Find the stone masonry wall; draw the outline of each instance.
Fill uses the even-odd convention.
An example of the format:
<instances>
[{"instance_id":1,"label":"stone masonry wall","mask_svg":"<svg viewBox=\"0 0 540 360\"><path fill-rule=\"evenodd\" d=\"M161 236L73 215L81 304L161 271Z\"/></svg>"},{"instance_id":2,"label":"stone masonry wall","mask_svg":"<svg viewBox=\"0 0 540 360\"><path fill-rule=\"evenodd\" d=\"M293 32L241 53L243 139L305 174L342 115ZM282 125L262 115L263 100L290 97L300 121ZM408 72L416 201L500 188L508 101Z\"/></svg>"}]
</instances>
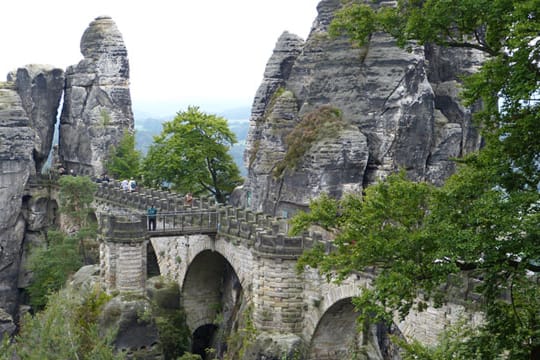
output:
<instances>
[{"instance_id":1,"label":"stone masonry wall","mask_svg":"<svg viewBox=\"0 0 540 360\"><path fill-rule=\"evenodd\" d=\"M351 276L338 285L328 281L311 268L300 275L295 272L296 260L305 248L312 246L313 242L322 240L322 235L317 233L308 234L298 237L290 237L286 235L287 228L285 220L228 206L224 207L198 200L190 208L180 205L181 212L198 211L211 208L220 213L215 235L168 236L161 233L146 232L145 217L135 216L132 225L127 221L113 223L118 231L107 229L111 222L102 222L104 238L113 239L116 243L103 248L102 264L103 274L111 273L109 283L133 285L134 279L119 280L113 278L112 272L123 277L120 267L136 272L138 266L131 263L123 264L119 254L129 255L127 236L136 239L135 233L130 234L129 226L134 226L140 234L150 237L158 260L161 275L176 280L183 290L184 305L189 308L188 322L192 331L203 324L212 324L218 312L215 307L222 299L221 288L227 265L234 272L242 289L244 302L253 305L253 322L259 331L300 336L306 344L310 343L326 315L331 317L347 315L332 307L336 304L348 304L354 296L360 295L361 287L369 286L375 275L370 273L359 273ZM400 332L407 338L415 338L422 342L431 344L445 327L465 314L474 323L481 321L481 316L463 305L479 300L474 290L478 280L471 275L461 283L457 282L454 290L456 302L439 309L431 308L424 312L412 314L403 321L394 320ZM97 195L99 201L119 204L125 199L132 205L135 212L143 212L142 204L156 201L144 189L137 193L118 194L119 190L110 188L106 185ZM174 196L157 202L170 211L177 206ZM328 332L343 331L338 324L333 326L331 321L325 321L323 329ZM146 250L145 242L141 240L138 252L127 257L136 259ZM146 276L146 263L140 260L139 273ZM380 351L371 346L371 354ZM355 316L355 312L351 310L349 316Z\"/></svg>"},{"instance_id":2,"label":"stone masonry wall","mask_svg":"<svg viewBox=\"0 0 540 360\"><path fill-rule=\"evenodd\" d=\"M145 220L136 216L101 214L100 219L100 272L108 291L132 292L139 293L144 292L146 277L147 241L145 231Z\"/></svg>"}]
</instances>

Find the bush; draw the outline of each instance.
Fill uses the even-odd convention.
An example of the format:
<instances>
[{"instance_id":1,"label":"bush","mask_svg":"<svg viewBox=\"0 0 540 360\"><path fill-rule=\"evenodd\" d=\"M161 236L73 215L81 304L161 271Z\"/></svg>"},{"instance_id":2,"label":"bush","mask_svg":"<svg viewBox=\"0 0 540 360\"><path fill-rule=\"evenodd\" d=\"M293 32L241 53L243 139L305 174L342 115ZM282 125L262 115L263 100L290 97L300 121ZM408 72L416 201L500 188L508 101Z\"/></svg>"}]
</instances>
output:
<instances>
[{"instance_id":1,"label":"bush","mask_svg":"<svg viewBox=\"0 0 540 360\"><path fill-rule=\"evenodd\" d=\"M63 287L70 274L74 273L82 264L82 257L79 252L78 247L78 243L75 238L69 237L58 231L50 231L47 233L48 245L46 248L38 248L31 254L29 262L29 268L32 272L32 280L28 288L28 292L30 297L30 303L36 311L44 308L47 303L47 297Z\"/></svg>"},{"instance_id":2,"label":"bush","mask_svg":"<svg viewBox=\"0 0 540 360\"><path fill-rule=\"evenodd\" d=\"M330 106L323 106L305 115L302 119L288 135L285 139L285 143L287 146L287 151L283 160L277 164L273 175L277 177L281 176L286 168L295 168L305 154L316 141L337 136L338 132L346 125L343 120L341 110Z\"/></svg>"},{"instance_id":3,"label":"bush","mask_svg":"<svg viewBox=\"0 0 540 360\"><path fill-rule=\"evenodd\" d=\"M110 298L101 290L96 288L83 291L69 287L51 295L45 309L34 316L27 314L22 320L19 334L12 345L7 349L6 354L14 350L19 358L32 360L65 359L89 359L112 360L123 359L123 355L115 353L112 343L114 333L103 333L99 331L98 316L103 306ZM0 359L5 359L1 354Z\"/></svg>"}]
</instances>

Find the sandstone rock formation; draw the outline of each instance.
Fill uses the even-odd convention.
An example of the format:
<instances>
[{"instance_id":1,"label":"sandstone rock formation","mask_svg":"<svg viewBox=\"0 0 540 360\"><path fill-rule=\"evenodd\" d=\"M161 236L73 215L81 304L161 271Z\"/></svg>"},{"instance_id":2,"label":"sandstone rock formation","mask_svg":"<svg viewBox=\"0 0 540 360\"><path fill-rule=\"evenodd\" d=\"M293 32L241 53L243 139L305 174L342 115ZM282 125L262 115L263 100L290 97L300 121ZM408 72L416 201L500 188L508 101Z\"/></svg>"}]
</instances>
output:
<instances>
[{"instance_id":1,"label":"sandstone rock formation","mask_svg":"<svg viewBox=\"0 0 540 360\"><path fill-rule=\"evenodd\" d=\"M330 38L327 31L334 12L342 5L340 0L322 0L318 6L318 16L306 41L286 32L279 39L266 67L263 80L254 99L244 160L248 173L244 186L233 194L230 202L274 215L287 217L299 209L305 209L310 199L325 191L336 198L349 191L359 192L367 185L401 168L405 169L411 179L428 181L439 184L453 172L454 168L450 158L462 155L479 147L481 140L471 124L471 110L459 105L459 75L473 71L482 59L473 51L444 50L433 46L423 47L412 44L410 52L400 49L389 35L382 33L373 33L368 44L362 47L355 46L346 38ZM295 163L286 163L286 153L291 151L291 139L287 137L306 117L318 113L322 107L332 107L341 113L343 125L340 131L329 136L319 136ZM381 1L368 2L374 6L388 6L393 2Z\"/></svg>"},{"instance_id":2,"label":"sandstone rock formation","mask_svg":"<svg viewBox=\"0 0 540 360\"><path fill-rule=\"evenodd\" d=\"M21 208L25 185L31 174L35 174L35 168L32 156L35 144L35 132L30 126L30 120L23 107L22 101L16 90L15 83L0 83L0 211L1 215L0 220L0 312L4 311L12 316L16 313L18 302L17 286L24 233L26 224L21 213Z\"/></svg>"},{"instance_id":3,"label":"sandstone rock formation","mask_svg":"<svg viewBox=\"0 0 540 360\"><path fill-rule=\"evenodd\" d=\"M18 69L8 75L8 80L15 82L18 94L21 98L23 107L29 117L30 123L30 127L36 131L36 138L34 155L34 159L36 167L36 172L40 173L50 153L57 119L57 115L60 102L64 87L64 70L46 65L28 65Z\"/></svg>"},{"instance_id":4,"label":"sandstone rock formation","mask_svg":"<svg viewBox=\"0 0 540 360\"><path fill-rule=\"evenodd\" d=\"M81 40L81 52L84 57L77 65L68 67L66 74L66 87L61 118L59 153L61 160L67 170L74 170L77 174L98 175L103 173L104 161L108 156L111 146L118 144L126 131L133 131L134 123L129 86L129 66L126 49L121 34L110 17L99 17L90 23Z\"/></svg>"},{"instance_id":5,"label":"sandstone rock formation","mask_svg":"<svg viewBox=\"0 0 540 360\"><path fill-rule=\"evenodd\" d=\"M126 49L121 36L113 21L107 17L101 17L92 22L82 37L81 50L85 58L78 65L69 68L65 79L63 70L46 65L28 65L8 74L8 82L0 83L0 199L0 266L0 333L13 331L19 312L19 289L28 286L29 275L24 268L29 249L43 244L47 228L54 223L58 223L57 204L46 187L35 181L42 170L51 150L57 115L63 91L66 86L60 133L59 153L67 168L89 175L100 174L111 145L117 144L125 132L133 130L133 119L129 89L129 68Z\"/></svg>"}]
</instances>

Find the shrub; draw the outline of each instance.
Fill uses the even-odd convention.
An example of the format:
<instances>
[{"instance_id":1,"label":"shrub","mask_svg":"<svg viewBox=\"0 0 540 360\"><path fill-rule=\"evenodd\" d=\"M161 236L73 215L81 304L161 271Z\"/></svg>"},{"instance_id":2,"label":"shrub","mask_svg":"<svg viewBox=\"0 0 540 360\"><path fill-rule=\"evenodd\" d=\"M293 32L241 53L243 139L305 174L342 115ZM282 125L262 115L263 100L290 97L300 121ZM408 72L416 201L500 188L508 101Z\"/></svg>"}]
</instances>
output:
<instances>
[{"instance_id":1,"label":"shrub","mask_svg":"<svg viewBox=\"0 0 540 360\"><path fill-rule=\"evenodd\" d=\"M277 177L281 176L286 168L295 168L300 160L304 157L305 154L316 141L326 138L336 137L338 133L345 125L342 115L341 110L328 105L319 108L305 115L285 139L285 143L287 146L287 151L283 160L277 164L274 170L274 176Z\"/></svg>"},{"instance_id":2,"label":"shrub","mask_svg":"<svg viewBox=\"0 0 540 360\"><path fill-rule=\"evenodd\" d=\"M47 233L48 245L46 248L37 248L30 257L29 264L29 268L32 272L32 280L28 288L30 299L30 304L37 310L43 309L47 302L48 295L57 291L63 287L69 275L79 269L82 264L82 257L79 252L76 238L69 237L58 231L50 231Z\"/></svg>"}]
</instances>

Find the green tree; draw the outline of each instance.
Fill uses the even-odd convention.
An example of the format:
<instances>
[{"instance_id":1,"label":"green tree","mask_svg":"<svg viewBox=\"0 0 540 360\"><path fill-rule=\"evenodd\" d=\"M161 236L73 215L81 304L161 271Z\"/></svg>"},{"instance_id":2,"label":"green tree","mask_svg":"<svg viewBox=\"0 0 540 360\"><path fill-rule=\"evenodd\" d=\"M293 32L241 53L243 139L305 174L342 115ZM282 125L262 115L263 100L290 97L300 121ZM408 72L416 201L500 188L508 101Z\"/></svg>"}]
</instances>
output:
<instances>
[{"instance_id":1,"label":"green tree","mask_svg":"<svg viewBox=\"0 0 540 360\"><path fill-rule=\"evenodd\" d=\"M122 179L139 178L139 169L141 161L141 153L135 149L135 134L127 132L116 147L111 147L109 158L105 165L108 173L115 179Z\"/></svg>"},{"instance_id":2,"label":"green tree","mask_svg":"<svg viewBox=\"0 0 540 360\"><path fill-rule=\"evenodd\" d=\"M451 274L459 274L467 268L474 268L483 276L481 308L485 315L485 322L477 328L447 334L439 349L428 349L418 344L405 346L411 358L436 359L531 359L540 357L540 288L536 281L540 256L540 198L538 189L540 181L539 157L540 151L540 103L537 98L540 81L539 0L403 0L394 8L382 6L375 9L357 0L338 12L331 26L331 34L347 36L362 45L374 31L384 31L394 36L400 46L408 47L413 41L451 47L474 48L486 54L486 60L476 74L464 79L463 99L467 105L482 100L484 108L475 118L486 141L486 147L462 161L458 171L443 187L436 189L422 184L414 185L396 175L367 189L365 197L347 197L341 200L323 199L313 203L312 215L298 215L294 228L299 232L311 223L330 227L336 235L334 250L327 254L321 245L306 253L299 262L299 268L310 265L329 275L337 272L340 278L373 266L379 273L371 289L365 289L354 302L365 313L388 319L394 310L405 316L411 309L422 310L430 299L437 305L444 301L447 294L439 290ZM440 349L452 349L451 355Z\"/></svg>"},{"instance_id":3,"label":"green tree","mask_svg":"<svg viewBox=\"0 0 540 360\"><path fill-rule=\"evenodd\" d=\"M97 225L92 204L97 186L89 177L83 176L64 176L59 179L60 193L59 191L60 211L70 222L70 229L68 229L70 235L78 240L80 249L85 263L90 262L95 258L95 251L89 251L95 249L97 229Z\"/></svg>"},{"instance_id":4,"label":"green tree","mask_svg":"<svg viewBox=\"0 0 540 360\"><path fill-rule=\"evenodd\" d=\"M484 283L479 288L483 296L480 306L485 314L485 323L477 329L469 331L468 338L453 336L453 340L461 345L449 345L448 338L444 346L459 348L461 354L454 359L495 359L507 353L509 359L523 359L536 354L540 345L540 288L536 282L534 273L538 271L537 261L540 257L540 195L535 191L506 192L497 182L497 177L488 159L483 154L471 160L476 164L465 166L441 188L434 188L424 183L419 184L406 180L403 173L390 176L386 181L368 187L364 196L350 195L338 200L325 197L313 202L309 214L301 213L293 219L293 229L297 234L312 224L322 226L335 234L332 251L328 252L322 243L301 256L297 267L300 271L307 265L317 268L330 279L337 275L338 281L353 273L375 268L378 273L370 288L363 289L361 296L352 301L365 314L372 314L379 320L391 321L395 310L403 317L412 309L422 311L430 301L437 306L449 300L443 286L448 284L449 276L473 268L484 277ZM419 347L408 347L413 350Z\"/></svg>"},{"instance_id":5,"label":"green tree","mask_svg":"<svg viewBox=\"0 0 540 360\"><path fill-rule=\"evenodd\" d=\"M47 299L49 295L61 289L70 275L80 268L83 262L79 251L77 239L65 236L61 231L48 231L47 236L48 243L47 247L34 249L31 255L29 263L29 268L32 272L32 280L27 290L30 298L30 304L36 310L42 310L47 303Z\"/></svg>"},{"instance_id":6,"label":"green tree","mask_svg":"<svg viewBox=\"0 0 540 360\"><path fill-rule=\"evenodd\" d=\"M150 146L148 153L143 161L142 170L145 182L154 185L170 184L172 188L181 192L192 192L196 194L212 193L218 202L224 202L233 189L242 183L239 171L229 152L230 147L236 142L236 135L229 129L226 119L201 112L198 107L188 107L187 111L179 112L173 120L164 123L162 133L154 138L154 144Z\"/></svg>"}]
</instances>

